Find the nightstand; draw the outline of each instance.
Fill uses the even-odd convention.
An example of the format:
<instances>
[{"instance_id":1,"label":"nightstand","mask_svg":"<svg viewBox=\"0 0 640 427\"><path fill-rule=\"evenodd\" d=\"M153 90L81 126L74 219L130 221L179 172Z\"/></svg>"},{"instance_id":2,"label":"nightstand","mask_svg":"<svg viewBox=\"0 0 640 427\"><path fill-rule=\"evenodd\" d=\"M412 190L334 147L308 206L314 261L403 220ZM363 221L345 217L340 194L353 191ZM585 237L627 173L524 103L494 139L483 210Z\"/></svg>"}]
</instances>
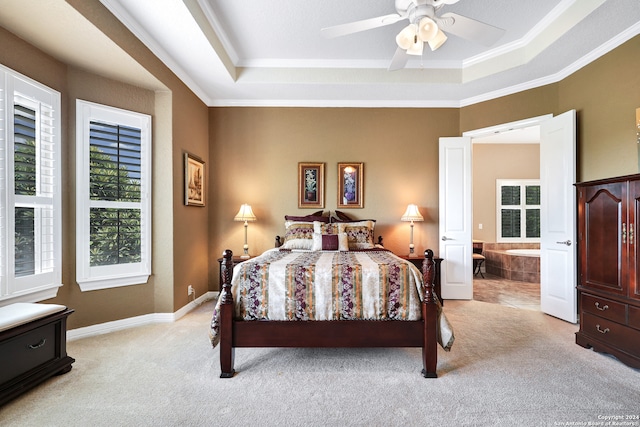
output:
<instances>
[{"instance_id":1,"label":"nightstand","mask_svg":"<svg viewBox=\"0 0 640 427\"><path fill-rule=\"evenodd\" d=\"M444 259L434 257L435 270L434 285L434 289L442 305L445 305L441 295L441 263ZM400 258L408 261L415 265L422 272L422 264L425 258L424 255L416 256L411 257L407 255L396 255Z\"/></svg>"}]
</instances>

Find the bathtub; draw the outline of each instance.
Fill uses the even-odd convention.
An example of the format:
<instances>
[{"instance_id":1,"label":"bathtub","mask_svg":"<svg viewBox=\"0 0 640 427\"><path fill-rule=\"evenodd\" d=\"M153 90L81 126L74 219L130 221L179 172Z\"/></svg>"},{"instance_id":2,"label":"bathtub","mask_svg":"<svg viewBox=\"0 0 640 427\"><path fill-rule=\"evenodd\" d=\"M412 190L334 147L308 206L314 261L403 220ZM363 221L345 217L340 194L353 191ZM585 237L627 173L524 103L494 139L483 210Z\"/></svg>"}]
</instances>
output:
<instances>
[{"instance_id":1,"label":"bathtub","mask_svg":"<svg viewBox=\"0 0 640 427\"><path fill-rule=\"evenodd\" d=\"M485 250L484 254L486 258L485 264L487 273L500 277L511 280L534 283L540 283L540 249L518 248L511 249L494 248Z\"/></svg>"},{"instance_id":2,"label":"bathtub","mask_svg":"<svg viewBox=\"0 0 640 427\"><path fill-rule=\"evenodd\" d=\"M540 257L540 249L507 249L509 250L505 250L505 252L512 255L523 256L536 257Z\"/></svg>"}]
</instances>

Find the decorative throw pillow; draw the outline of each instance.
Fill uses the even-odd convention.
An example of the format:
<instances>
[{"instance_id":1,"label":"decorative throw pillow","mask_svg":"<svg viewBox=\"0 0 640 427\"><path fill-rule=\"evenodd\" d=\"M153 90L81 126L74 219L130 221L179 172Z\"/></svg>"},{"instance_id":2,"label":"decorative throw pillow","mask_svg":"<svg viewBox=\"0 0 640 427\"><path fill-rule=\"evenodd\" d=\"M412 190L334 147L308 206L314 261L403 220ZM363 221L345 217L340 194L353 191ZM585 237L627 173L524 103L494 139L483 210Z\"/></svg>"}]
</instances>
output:
<instances>
[{"instance_id":1,"label":"decorative throw pillow","mask_svg":"<svg viewBox=\"0 0 640 427\"><path fill-rule=\"evenodd\" d=\"M313 243L312 250L317 251L323 250L332 251L348 251L349 249L348 241L346 233L332 234L327 234L323 235L319 233L313 233Z\"/></svg>"},{"instance_id":2,"label":"decorative throw pillow","mask_svg":"<svg viewBox=\"0 0 640 427\"><path fill-rule=\"evenodd\" d=\"M314 223L314 233L313 238L314 240L312 250L316 251L321 250L336 250L345 251L349 250L347 235L340 232L338 224L323 223L316 221Z\"/></svg>"},{"instance_id":3,"label":"decorative throw pillow","mask_svg":"<svg viewBox=\"0 0 640 427\"><path fill-rule=\"evenodd\" d=\"M338 224L332 223L325 223L317 221L314 221L314 232L323 235L328 235L332 234L336 235L339 233L339 229Z\"/></svg>"},{"instance_id":4,"label":"decorative throw pillow","mask_svg":"<svg viewBox=\"0 0 640 427\"><path fill-rule=\"evenodd\" d=\"M314 222L305 222L287 221L285 224L286 231L283 244L281 247L284 249L301 249L310 250L313 245Z\"/></svg>"},{"instance_id":5,"label":"decorative throw pillow","mask_svg":"<svg viewBox=\"0 0 640 427\"><path fill-rule=\"evenodd\" d=\"M348 246L350 250L365 249L370 249L374 248L374 233L375 221L370 220L356 222L342 223L339 224L339 232L346 234L348 242Z\"/></svg>"},{"instance_id":6,"label":"decorative throw pillow","mask_svg":"<svg viewBox=\"0 0 640 427\"><path fill-rule=\"evenodd\" d=\"M338 245L338 235L323 235L321 236L322 244L322 250L337 250L339 246Z\"/></svg>"}]
</instances>

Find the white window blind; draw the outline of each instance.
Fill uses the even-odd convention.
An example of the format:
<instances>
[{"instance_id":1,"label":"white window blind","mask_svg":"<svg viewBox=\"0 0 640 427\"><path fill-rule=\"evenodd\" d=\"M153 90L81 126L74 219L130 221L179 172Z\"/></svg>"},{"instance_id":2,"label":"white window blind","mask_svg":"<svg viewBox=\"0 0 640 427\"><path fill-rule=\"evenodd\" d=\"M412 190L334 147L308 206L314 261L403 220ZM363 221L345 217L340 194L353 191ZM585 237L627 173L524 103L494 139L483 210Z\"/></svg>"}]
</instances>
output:
<instances>
[{"instance_id":1,"label":"white window blind","mask_svg":"<svg viewBox=\"0 0 640 427\"><path fill-rule=\"evenodd\" d=\"M83 291L145 283L150 273L150 208L151 204L150 195L150 116L78 100L77 105L77 183L78 187L77 208L77 281Z\"/></svg>"}]
</instances>

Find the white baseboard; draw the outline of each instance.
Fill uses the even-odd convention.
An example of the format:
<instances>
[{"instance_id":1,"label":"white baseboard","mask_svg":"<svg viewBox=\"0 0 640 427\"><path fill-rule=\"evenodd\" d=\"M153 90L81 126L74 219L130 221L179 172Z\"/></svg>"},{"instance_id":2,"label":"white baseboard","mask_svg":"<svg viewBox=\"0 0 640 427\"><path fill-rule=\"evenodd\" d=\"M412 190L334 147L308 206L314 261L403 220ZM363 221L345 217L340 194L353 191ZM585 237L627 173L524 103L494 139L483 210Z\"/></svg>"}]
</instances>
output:
<instances>
[{"instance_id":1,"label":"white baseboard","mask_svg":"<svg viewBox=\"0 0 640 427\"><path fill-rule=\"evenodd\" d=\"M69 330L67 332L67 341L90 337L149 324L174 322L182 317L205 302L217 298L220 292L210 291L184 306L174 313L155 313L93 325L85 327Z\"/></svg>"}]
</instances>

